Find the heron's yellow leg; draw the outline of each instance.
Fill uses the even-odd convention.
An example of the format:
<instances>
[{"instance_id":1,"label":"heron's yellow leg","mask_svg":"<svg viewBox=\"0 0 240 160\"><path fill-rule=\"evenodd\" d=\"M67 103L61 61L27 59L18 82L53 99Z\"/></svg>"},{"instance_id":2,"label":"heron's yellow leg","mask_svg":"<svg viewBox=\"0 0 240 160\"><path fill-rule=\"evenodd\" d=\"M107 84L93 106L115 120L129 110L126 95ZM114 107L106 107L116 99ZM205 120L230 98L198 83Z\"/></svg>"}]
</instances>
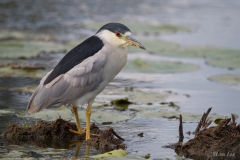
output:
<instances>
[{"instance_id":1,"label":"heron's yellow leg","mask_svg":"<svg viewBox=\"0 0 240 160\"><path fill-rule=\"evenodd\" d=\"M91 109L91 105L88 104L86 111L86 140L90 139L90 123Z\"/></svg>"},{"instance_id":2,"label":"heron's yellow leg","mask_svg":"<svg viewBox=\"0 0 240 160\"><path fill-rule=\"evenodd\" d=\"M75 131L71 129L69 129L69 131L75 134L82 134L83 132L82 128L81 127L79 118L78 113L78 107L74 105L73 104L72 109L76 120L77 130L78 131Z\"/></svg>"}]
</instances>

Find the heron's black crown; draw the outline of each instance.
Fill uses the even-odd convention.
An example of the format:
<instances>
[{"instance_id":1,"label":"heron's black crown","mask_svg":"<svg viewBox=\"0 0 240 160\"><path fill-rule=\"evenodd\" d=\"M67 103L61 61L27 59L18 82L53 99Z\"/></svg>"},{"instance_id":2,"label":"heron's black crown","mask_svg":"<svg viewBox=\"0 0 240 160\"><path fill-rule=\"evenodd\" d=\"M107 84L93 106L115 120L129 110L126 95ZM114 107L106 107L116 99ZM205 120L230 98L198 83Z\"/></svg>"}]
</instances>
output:
<instances>
[{"instance_id":1,"label":"heron's black crown","mask_svg":"<svg viewBox=\"0 0 240 160\"><path fill-rule=\"evenodd\" d=\"M131 32L129 28L124 25L120 23L109 23L107 24L106 24L99 29L97 33L101 31L102 30L108 30L114 33L117 31L123 34L127 32Z\"/></svg>"}]
</instances>

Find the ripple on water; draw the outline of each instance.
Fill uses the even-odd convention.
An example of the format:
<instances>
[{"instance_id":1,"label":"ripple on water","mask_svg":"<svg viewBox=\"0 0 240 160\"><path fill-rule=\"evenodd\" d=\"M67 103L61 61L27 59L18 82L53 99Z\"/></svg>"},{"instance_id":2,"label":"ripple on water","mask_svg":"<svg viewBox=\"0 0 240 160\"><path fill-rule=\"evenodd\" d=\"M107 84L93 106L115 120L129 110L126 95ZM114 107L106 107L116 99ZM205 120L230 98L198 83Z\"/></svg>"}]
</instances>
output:
<instances>
[{"instance_id":1,"label":"ripple on water","mask_svg":"<svg viewBox=\"0 0 240 160\"><path fill-rule=\"evenodd\" d=\"M10 88L21 87L30 86L37 85L39 83L40 79L38 78L22 77L0 77L0 88L7 88L5 89Z\"/></svg>"},{"instance_id":2,"label":"ripple on water","mask_svg":"<svg viewBox=\"0 0 240 160\"><path fill-rule=\"evenodd\" d=\"M30 96L30 94L21 90L22 87L29 87L37 85L39 83L39 79L35 78L23 77L1 77L0 80L0 100L1 98L0 104L0 108L2 109L19 110L26 109L26 106Z\"/></svg>"}]
</instances>

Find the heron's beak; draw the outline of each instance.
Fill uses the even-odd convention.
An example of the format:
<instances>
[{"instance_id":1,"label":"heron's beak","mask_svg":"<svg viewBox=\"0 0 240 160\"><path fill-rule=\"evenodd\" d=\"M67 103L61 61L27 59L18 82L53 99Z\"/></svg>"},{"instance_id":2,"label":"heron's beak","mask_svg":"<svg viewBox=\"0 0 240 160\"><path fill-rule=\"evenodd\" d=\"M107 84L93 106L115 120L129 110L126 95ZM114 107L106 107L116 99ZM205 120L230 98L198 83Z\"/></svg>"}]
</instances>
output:
<instances>
[{"instance_id":1,"label":"heron's beak","mask_svg":"<svg viewBox=\"0 0 240 160\"><path fill-rule=\"evenodd\" d=\"M123 40L125 40L127 45L132 46L133 46L146 50L146 48L139 42L133 38L129 36L124 36Z\"/></svg>"}]
</instances>

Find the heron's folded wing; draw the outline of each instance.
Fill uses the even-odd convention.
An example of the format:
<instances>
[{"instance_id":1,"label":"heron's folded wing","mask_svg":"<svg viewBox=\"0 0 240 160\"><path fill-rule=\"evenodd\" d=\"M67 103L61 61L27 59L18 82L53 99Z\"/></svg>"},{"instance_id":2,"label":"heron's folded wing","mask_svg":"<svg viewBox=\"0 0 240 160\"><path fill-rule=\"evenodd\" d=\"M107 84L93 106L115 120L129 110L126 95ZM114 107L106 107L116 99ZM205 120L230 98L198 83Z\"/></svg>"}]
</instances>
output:
<instances>
[{"instance_id":1,"label":"heron's folded wing","mask_svg":"<svg viewBox=\"0 0 240 160\"><path fill-rule=\"evenodd\" d=\"M31 101L31 103L28 107L29 112L37 112L42 109L54 104L59 103L65 103L73 101L77 99L87 93L92 91L97 88L99 84L103 81L103 71L106 61L107 57L103 54L97 54L97 55L90 57L86 59L81 63L72 68L71 70L66 73L61 75L53 80L49 83L45 85L39 84L43 86L38 89L37 93L34 93L35 95ZM33 105L35 107L29 107Z\"/></svg>"}]
</instances>

